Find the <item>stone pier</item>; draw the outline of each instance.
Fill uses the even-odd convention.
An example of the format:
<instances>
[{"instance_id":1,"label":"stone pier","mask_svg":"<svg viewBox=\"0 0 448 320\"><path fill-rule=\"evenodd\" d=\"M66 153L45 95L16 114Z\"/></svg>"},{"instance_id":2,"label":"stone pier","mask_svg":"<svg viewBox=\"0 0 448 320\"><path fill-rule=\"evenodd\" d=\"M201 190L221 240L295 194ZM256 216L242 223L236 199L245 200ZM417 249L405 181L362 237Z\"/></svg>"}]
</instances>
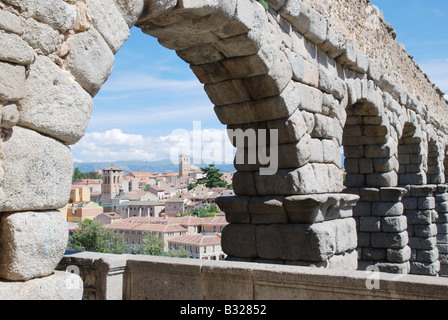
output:
<instances>
[{"instance_id":1,"label":"stone pier","mask_svg":"<svg viewBox=\"0 0 448 320\"><path fill-rule=\"evenodd\" d=\"M223 248L232 260L350 270L374 265L386 272L446 275L446 200L445 175L448 105L441 90L434 86L396 39L396 34L378 9L365 0L350 1L328 0L324 6L319 0L268 0L268 8L254 0L0 0L0 278L0 288L12 288L15 281L59 281L64 278L53 271L61 257L67 240L66 225L57 210L68 202L73 167L70 147L85 134L93 106L93 99L113 70L114 56L129 36L131 27L136 26L187 62L213 104L217 117L228 130L229 138L237 149L233 184L236 196L217 200L230 223L221 236ZM67 289L67 282L61 281L59 287Z\"/></svg>"}]
</instances>

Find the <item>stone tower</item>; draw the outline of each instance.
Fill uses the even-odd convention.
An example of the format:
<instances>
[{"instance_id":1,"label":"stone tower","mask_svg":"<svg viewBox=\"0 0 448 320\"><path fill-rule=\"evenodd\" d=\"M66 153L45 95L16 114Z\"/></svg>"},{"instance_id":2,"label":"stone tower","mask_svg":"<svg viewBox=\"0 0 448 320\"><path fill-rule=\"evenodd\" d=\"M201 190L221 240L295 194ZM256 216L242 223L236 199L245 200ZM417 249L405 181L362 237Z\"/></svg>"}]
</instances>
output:
<instances>
[{"instance_id":1,"label":"stone tower","mask_svg":"<svg viewBox=\"0 0 448 320\"><path fill-rule=\"evenodd\" d=\"M122 182L122 178L123 170L112 165L109 168L103 169L103 176L102 193L101 198L102 200L102 204L104 208L104 212L113 212L112 200L120 191L120 187Z\"/></svg>"},{"instance_id":2,"label":"stone tower","mask_svg":"<svg viewBox=\"0 0 448 320\"><path fill-rule=\"evenodd\" d=\"M188 155L183 154L179 156L179 176L182 178L186 178L189 176L191 163L191 157Z\"/></svg>"}]
</instances>

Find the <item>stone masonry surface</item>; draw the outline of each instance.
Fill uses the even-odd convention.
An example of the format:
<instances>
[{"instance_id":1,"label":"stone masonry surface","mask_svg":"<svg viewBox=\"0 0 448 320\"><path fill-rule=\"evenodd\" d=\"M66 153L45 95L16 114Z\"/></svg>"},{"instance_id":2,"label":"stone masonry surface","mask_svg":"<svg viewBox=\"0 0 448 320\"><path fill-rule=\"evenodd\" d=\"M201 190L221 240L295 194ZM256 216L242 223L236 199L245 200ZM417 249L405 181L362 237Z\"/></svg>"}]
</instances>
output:
<instances>
[{"instance_id":1,"label":"stone masonry surface","mask_svg":"<svg viewBox=\"0 0 448 320\"><path fill-rule=\"evenodd\" d=\"M328 1L312 0L270 0L268 10L255 0L0 0L0 218L0 276L9 281L26 280L49 275L63 254L60 249L66 241L66 234L60 231L65 225L54 211L66 204L69 196L72 161L69 146L84 136L93 106L92 100L112 72L115 54L130 35L129 28L135 25L188 63L212 102L218 118L229 129L269 130L268 140L274 140L273 129L278 137L278 170L273 175L262 174L268 165L262 160L237 162L233 183L236 196L216 200L230 223L222 233L222 247L231 260L353 270L375 266L386 272L446 275L447 252L445 163L448 128L446 124L447 104L441 91L433 85L395 38L393 30L384 20L380 11L365 0ZM237 150L236 159L247 157L255 150L274 151L260 142L243 146L230 137ZM39 219L49 231L35 223L35 230L21 227L26 218ZM46 249L30 253L26 232L37 236L33 244ZM341 146L346 160L341 162Z\"/></svg>"}]
</instances>

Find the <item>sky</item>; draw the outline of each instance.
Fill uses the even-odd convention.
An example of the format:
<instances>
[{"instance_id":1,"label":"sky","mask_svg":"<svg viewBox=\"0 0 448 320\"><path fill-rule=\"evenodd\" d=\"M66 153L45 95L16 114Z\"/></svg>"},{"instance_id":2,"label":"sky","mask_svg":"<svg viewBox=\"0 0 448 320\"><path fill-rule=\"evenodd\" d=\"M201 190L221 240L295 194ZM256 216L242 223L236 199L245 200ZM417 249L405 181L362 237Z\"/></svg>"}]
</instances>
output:
<instances>
[{"instance_id":1,"label":"sky","mask_svg":"<svg viewBox=\"0 0 448 320\"><path fill-rule=\"evenodd\" d=\"M167 159L177 163L179 154L183 152L192 154L194 163L213 160L216 164L233 162L234 148L230 145L225 132L225 126L220 123L203 88L187 64L178 57L175 52L161 46L154 37L141 33L140 29L133 27L129 38L115 56L114 70L108 80L94 99L94 108L85 136L76 144L71 147L74 160L84 162L100 161L143 160L149 161ZM371 0L383 13L387 22L393 26L397 33L397 40L405 45L407 52L411 54L422 69L439 88L448 93L448 0ZM193 145L191 137L199 135L201 139Z\"/></svg>"}]
</instances>

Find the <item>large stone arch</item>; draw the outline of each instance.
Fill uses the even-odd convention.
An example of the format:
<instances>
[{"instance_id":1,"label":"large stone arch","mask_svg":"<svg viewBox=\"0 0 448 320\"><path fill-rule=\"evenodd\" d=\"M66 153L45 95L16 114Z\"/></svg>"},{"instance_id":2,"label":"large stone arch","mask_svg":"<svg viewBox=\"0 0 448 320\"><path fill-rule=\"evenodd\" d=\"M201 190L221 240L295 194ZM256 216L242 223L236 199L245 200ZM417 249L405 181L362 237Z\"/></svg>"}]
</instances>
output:
<instances>
[{"instance_id":1,"label":"large stone arch","mask_svg":"<svg viewBox=\"0 0 448 320\"><path fill-rule=\"evenodd\" d=\"M404 230L402 197L407 190L400 187L400 140L411 138L406 122L420 126L420 143L427 146L426 126L434 124L444 134L448 133L445 127L428 115L428 108L387 75L376 62L357 48L356 43L342 35L333 19L299 0L269 1L268 11L256 0L70 0L27 1L1 0L0 12L6 22L1 26L0 42L7 45L0 53L0 101L2 113L2 128L0 180L1 243L15 244L2 247L0 277L9 280L26 280L50 275L63 254L67 240L64 222L56 210L67 204L71 182L72 162L69 146L79 140L85 132L93 105L92 100L112 71L115 54L129 35L129 28L134 25L158 39L161 45L176 51L179 57L188 63L214 105L218 118L228 129L231 138L238 132L256 136L248 145L232 140L237 149L236 166L238 171L233 180L236 196L216 200L230 223L223 232L222 245L229 259L353 270L357 269L359 248L367 248L364 255L385 271L406 273L409 258L408 233ZM413 192L429 199L435 189L426 185L426 173ZM344 189L340 147L345 149L347 161L358 164L349 166ZM261 149L265 155L248 161L253 152ZM32 222L19 232L17 227L26 220ZM441 134L440 149L446 145L446 138ZM432 136L430 147L438 145L437 138ZM424 155L418 166L427 169ZM267 154L277 156L266 163ZM275 169L265 174L271 163ZM39 230L31 226L42 224Z\"/></svg>"}]
</instances>

